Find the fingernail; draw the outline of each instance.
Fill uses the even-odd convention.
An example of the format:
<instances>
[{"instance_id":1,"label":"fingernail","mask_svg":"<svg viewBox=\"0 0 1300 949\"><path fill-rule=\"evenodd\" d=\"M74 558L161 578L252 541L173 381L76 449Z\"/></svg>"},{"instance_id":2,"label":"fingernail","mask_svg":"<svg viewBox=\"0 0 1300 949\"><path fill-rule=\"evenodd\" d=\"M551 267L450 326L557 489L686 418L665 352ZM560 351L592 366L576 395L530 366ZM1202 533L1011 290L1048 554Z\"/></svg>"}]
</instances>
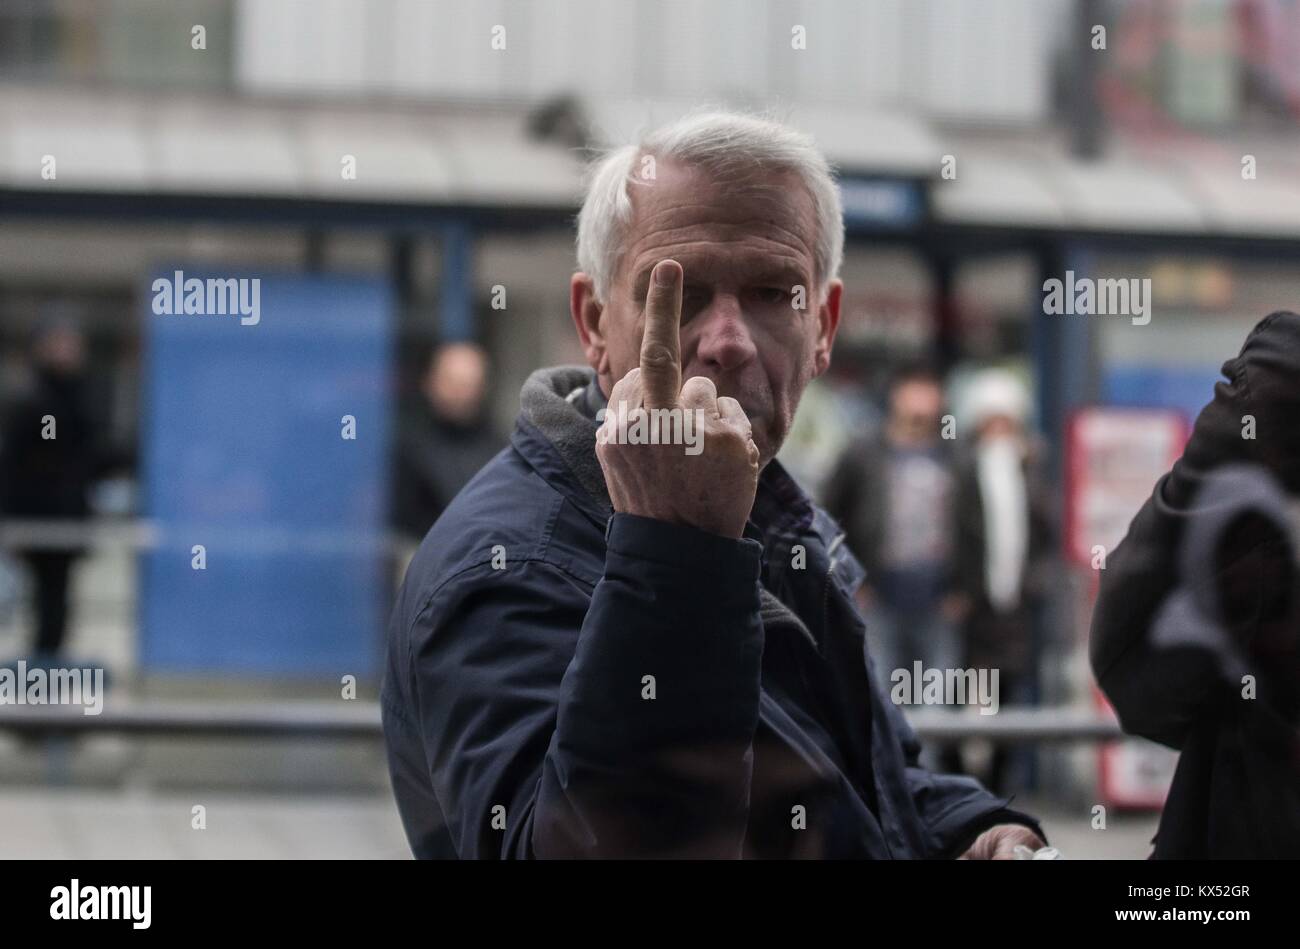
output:
<instances>
[{"instance_id":1,"label":"fingernail","mask_svg":"<svg viewBox=\"0 0 1300 949\"><path fill-rule=\"evenodd\" d=\"M654 276L656 285L663 287L668 287L673 284L674 278L671 272L671 268L667 266L666 262L662 262L656 266Z\"/></svg>"}]
</instances>

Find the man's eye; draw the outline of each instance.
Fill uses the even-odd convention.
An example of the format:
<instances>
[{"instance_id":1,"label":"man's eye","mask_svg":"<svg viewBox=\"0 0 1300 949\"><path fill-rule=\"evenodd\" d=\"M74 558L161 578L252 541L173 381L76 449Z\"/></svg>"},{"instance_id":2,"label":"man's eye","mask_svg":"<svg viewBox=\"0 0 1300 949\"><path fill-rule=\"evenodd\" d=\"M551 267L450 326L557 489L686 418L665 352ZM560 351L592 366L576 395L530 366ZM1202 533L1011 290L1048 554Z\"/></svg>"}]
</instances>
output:
<instances>
[{"instance_id":1,"label":"man's eye","mask_svg":"<svg viewBox=\"0 0 1300 949\"><path fill-rule=\"evenodd\" d=\"M789 295L785 289L780 287L762 287L757 292L758 297L762 302L772 304L781 303L785 301Z\"/></svg>"}]
</instances>

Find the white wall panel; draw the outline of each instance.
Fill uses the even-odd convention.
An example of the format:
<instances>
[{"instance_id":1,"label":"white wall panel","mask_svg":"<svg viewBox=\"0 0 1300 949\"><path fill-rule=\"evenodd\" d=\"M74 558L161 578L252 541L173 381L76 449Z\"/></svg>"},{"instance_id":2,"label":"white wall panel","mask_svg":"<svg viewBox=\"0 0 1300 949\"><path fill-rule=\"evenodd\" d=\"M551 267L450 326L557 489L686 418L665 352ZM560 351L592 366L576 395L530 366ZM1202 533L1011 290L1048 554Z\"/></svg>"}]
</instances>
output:
<instances>
[{"instance_id":1,"label":"white wall panel","mask_svg":"<svg viewBox=\"0 0 1300 949\"><path fill-rule=\"evenodd\" d=\"M269 91L388 92L436 97L535 99L564 90L590 97L751 100L758 103L908 106L935 116L1032 122L1048 110L1050 54L1068 5L1058 0L610 0L238 0L236 29L238 82L246 88ZM806 29L807 49L791 49L791 28L799 24ZM491 49L492 27L506 28L506 50Z\"/></svg>"}]
</instances>

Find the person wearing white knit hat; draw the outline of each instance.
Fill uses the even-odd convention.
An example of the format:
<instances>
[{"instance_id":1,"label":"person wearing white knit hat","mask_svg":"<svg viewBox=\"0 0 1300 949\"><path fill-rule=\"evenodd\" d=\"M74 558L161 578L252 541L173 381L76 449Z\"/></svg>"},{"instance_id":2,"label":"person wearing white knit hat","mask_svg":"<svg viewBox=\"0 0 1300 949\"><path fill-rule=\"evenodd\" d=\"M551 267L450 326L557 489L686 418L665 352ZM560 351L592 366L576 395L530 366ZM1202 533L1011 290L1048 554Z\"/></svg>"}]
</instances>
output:
<instances>
[{"instance_id":1,"label":"person wearing white knit hat","mask_svg":"<svg viewBox=\"0 0 1300 949\"><path fill-rule=\"evenodd\" d=\"M989 368L976 374L964 392L965 428L974 432L973 443L958 473L956 561L960 587L970 605L964 627L967 664L973 668L998 668L1003 700L1022 701L1032 680L1032 621L1034 606L1046 585L1043 574L1049 548L1050 522L1035 485L1027 425L1031 403L1025 385L1010 371ZM1003 748L995 749L987 779L993 786L1008 786L1008 759Z\"/></svg>"},{"instance_id":2,"label":"person wearing white knit hat","mask_svg":"<svg viewBox=\"0 0 1300 949\"><path fill-rule=\"evenodd\" d=\"M1028 523L1023 466L1025 447L1023 431L1029 401L1023 386L1006 370L990 369L977 374L968 391L968 414L976 432L975 463L983 511L986 541L985 591L992 604L1002 610L1009 610L1015 605L1027 544Z\"/></svg>"}]
</instances>

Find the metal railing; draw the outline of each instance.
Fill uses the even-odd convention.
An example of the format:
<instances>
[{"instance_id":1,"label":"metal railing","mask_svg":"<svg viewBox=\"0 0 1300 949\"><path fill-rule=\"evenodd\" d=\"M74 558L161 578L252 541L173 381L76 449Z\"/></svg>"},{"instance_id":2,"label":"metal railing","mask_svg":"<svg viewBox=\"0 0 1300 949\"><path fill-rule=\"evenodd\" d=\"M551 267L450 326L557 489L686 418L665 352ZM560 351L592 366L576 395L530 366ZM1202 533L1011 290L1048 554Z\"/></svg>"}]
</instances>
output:
<instances>
[{"instance_id":1,"label":"metal railing","mask_svg":"<svg viewBox=\"0 0 1300 949\"><path fill-rule=\"evenodd\" d=\"M97 714L87 715L81 706L67 705L8 706L0 708L0 729L29 734L102 734L249 737L381 738L382 732L378 703L340 700L336 702L247 703L243 702L152 701L103 709Z\"/></svg>"},{"instance_id":2,"label":"metal railing","mask_svg":"<svg viewBox=\"0 0 1300 949\"><path fill-rule=\"evenodd\" d=\"M80 706L0 706L0 730L30 735L71 735L112 733L136 736L199 736L365 739L381 740L383 731L377 702L335 700L331 702L288 701L279 703L251 702L147 701L104 708L98 715L86 715ZM942 743L981 738L999 743L1031 742L1042 743L1098 742L1124 737L1116 720L1093 712L1054 708L1006 708L993 715L954 714L951 709L925 708L905 712L920 739ZM98 521L0 521L0 545L52 549L86 546L121 546L142 551L159 545L163 538L157 525L142 519L109 519ZM288 541L276 535L262 543ZM398 544L395 536L385 538L390 546ZM333 538L317 539L327 545Z\"/></svg>"},{"instance_id":3,"label":"metal railing","mask_svg":"<svg viewBox=\"0 0 1300 949\"><path fill-rule=\"evenodd\" d=\"M379 739L383 736L379 708L376 702L342 701L327 702L239 703L227 702L149 702L103 709L98 715L86 715L80 706L0 706L0 730L29 734L94 734L113 733L140 736L194 736ZM942 710L925 710L907 715L920 739L943 742L980 738L1001 743L1024 742L1098 742L1124 737L1116 720L1089 713L1052 709L1008 709L993 715L962 715Z\"/></svg>"},{"instance_id":4,"label":"metal railing","mask_svg":"<svg viewBox=\"0 0 1300 949\"><path fill-rule=\"evenodd\" d=\"M103 517L79 520L63 519L7 519L0 522L0 549L58 551L114 548L141 551L155 550L170 542L186 547L193 534L180 527L142 518ZM395 531L377 530L369 533L337 530L309 530L289 525L225 526L203 525L203 536L213 543L219 542L228 548L265 553L304 551L331 553L356 550L361 545L380 552L393 553L411 542Z\"/></svg>"}]
</instances>

